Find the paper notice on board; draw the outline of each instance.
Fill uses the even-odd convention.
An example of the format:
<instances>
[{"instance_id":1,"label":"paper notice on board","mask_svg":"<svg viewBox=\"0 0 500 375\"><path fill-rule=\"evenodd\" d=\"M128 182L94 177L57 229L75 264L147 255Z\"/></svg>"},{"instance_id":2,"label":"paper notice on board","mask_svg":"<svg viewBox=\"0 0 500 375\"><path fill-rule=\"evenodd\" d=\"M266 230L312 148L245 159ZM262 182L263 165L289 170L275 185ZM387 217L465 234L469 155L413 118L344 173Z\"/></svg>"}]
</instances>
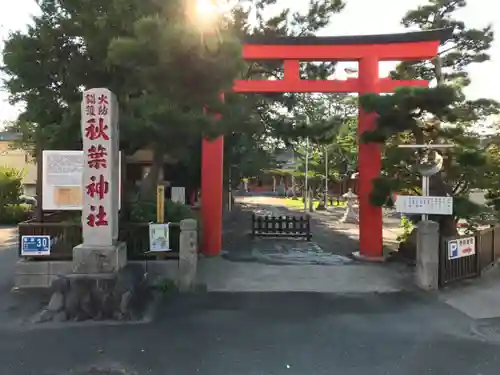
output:
<instances>
[{"instance_id":1,"label":"paper notice on board","mask_svg":"<svg viewBox=\"0 0 500 375\"><path fill-rule=\"evenodd\" d=\"M82 186L83 157L83 153L75 154L47 154L45 169L47 183L52 186Z\"/></svg>"},{"instance_id":2,"label":"paper notice on board","mask_svg":"<svg viewBox=\"0 0 500 375\"><path fill-rule=\"evenodd\" d=\"M57 206L71 206L80 207L82 204L82 188L78 186L72 187L54 187L54 195L53 200Z\"/></svg>"}]
</instances>

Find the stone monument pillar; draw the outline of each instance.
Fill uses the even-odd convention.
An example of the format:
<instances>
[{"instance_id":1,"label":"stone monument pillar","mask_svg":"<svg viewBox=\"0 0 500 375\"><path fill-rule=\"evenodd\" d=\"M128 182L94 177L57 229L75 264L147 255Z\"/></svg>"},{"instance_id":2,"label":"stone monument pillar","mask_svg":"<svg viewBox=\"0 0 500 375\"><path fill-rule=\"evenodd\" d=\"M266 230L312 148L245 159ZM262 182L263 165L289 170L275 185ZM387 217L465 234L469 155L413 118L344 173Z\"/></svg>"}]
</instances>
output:
<instances>
[{"instance_id":1,"label":"stone monument pillar","mask_svg":"<svg viewBox=\"0 0 500 375\"><path fill-rule=\"evenodd\" d=\"M180 234L179 270L178 287L180 291L187 291L192 290L196 282L196 278L198 255L198 241L197 224L196 220L190 219L185 219L180 222L181 233Z\"/></svg>"},{"instance_id":2,"label":"stone monument pillar","mask_svg":"<svg viewBox=\"0 0 500 375\"><path fill-rule=\"evenodd\" d=\"M351 188L349 188L347 193L343 194L342 197L347 200L346 201L346 209L343 216L341 220L342 223L351 223L356 224L359 222L358 215L354 207L354 203L357 201L358 197L355 193L353 193Z\"/></svg>"},{"instance_id":3,"label":"stone monument pillar","mask_svg":"<svg viewBox=\"0 0 500 375\"><path fill-rule=\"evenodd\" d=\"M118 229L119 191L120 187L119 174L119 143L118 120L118 105L115 95L106 88L96 88L84 91L81 109L82 110L83 168L82 228L83 243L73 249L73 272L83 274L114 273L126 264L126 244L117 242Z\"/></svg>"},{"instance_id":4,"label":"stone monument pillar","mask_svg":"<svg viewBox=\"0 0 500 375\"><path fill-rule=\"evenodd\" d=\"M416 285L425 290L438 290L439 260L439 223L432 221L422 221L418 223L417 238L416 265L415 281Z\"/></svg>"}]
</instances>

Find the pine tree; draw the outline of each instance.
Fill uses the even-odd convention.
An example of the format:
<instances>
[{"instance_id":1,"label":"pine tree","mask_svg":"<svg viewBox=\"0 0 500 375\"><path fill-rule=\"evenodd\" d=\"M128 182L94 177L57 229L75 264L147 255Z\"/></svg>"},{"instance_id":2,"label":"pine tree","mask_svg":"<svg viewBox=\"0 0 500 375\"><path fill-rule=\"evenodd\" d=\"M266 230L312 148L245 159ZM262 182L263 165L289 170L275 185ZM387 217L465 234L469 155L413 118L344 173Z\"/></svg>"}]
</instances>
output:
<instances>
[{"instance_id":1,"label":"pine tree","mask_svg":"<svg viewBox=\"0 0 500 375\"><path fill-rule=\"evenodd\" d=\"M332 15L344 8L341 0L312 0L306 14L294 13L286 7L278 16L265 19L265 10L277 0L240 0L230 13L217 18L210 33L199 30L189 15L193 1L121 0L111 1L89 0L84 2L76 0L39 0L41 15L34 18L34 24L25 32L13 33L6 42L3 53L5 84L13 103L25 104L25 108L15 127L24 134L23 142L27 147L36 143L39 149L80 149L80 110L81 88L108 87L117 95L120 105L121 148L128 154L146 146L154 151L154 161L150 180L143 189L152 193L153 181L166 153L192 166L194 170L199 169L199 160L189 161L195 149L199 152L201 136L213 137L222 134L269 134L278 121L270 114L277 99L290 104L290 97L231 94L231 83L236 78L280 74L280 68L267 64L259 65L241 62L240 39L247 34L274 35L310 35L327 25ZM223 120L217 121L204 113L205 106L212 113L223 113ZM224 106L218 102L218 94L222 90L228 92ZM328 69L309 66L308 71ZM260 142L261 138L255 137L254 142Z\"/></svg>"},{"instance_id":2,"label":"pine tree","mask_svg":"<svg viewBox=\"0 0 500 375\"><path fill-rule=\"evenodd\" d=\"M466 6L466 0L430 0L428 4L408 12L401 22L407 27L417 27L422 30L451 27L456 30L440 49L438 57L429 62L402 62L391 75L400 79L428 79L436 86L429 89L402 89L390 96L367 96L361 99L363 107L378 113L377 130L362 135L364 141L384 143L383 176L375 181L372 199L376 205L391 204L393 193L409 193L419 196L421 183L414 167L423 153L396 147L400 143L419 144L436 143L455 144L454 148L440 151L445 158L443 171L430 178L430 194L440 196L454 196L454 217L442 216L430 218L439 222L442 237L456 235L456 221L460 218L471 219L483 210L468 200L469 191L474 188L484 189L490 186L494 178L494 168L490 156L480 143L473 127L499 111L499 104L489 99L468 100L463 93L463 88L470 84L466 68L472 64L484 62L489 59L488 50L493 39L492 26L487 26L482 29L470 29L461 21L455 18L455 13Z\"/></svg>"}]
</instances>

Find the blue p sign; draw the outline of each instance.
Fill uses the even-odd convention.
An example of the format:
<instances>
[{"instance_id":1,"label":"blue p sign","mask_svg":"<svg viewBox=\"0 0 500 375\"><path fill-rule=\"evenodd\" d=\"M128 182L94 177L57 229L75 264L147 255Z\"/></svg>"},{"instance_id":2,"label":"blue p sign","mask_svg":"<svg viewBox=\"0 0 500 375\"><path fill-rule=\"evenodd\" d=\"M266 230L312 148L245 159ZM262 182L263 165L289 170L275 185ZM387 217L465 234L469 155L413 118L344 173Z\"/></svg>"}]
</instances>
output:
<instances>
[{"instance_id":1,"label":"blue p sign","mask_svg":"<svg viewBox=\"0 0 500 375\"><path fill-rule=\"evenodd\" d=\"M453 259L458 257L458 244L456 240L452 240L448 242L448 245L449 259Z\"/></svg>"}]
</instances>

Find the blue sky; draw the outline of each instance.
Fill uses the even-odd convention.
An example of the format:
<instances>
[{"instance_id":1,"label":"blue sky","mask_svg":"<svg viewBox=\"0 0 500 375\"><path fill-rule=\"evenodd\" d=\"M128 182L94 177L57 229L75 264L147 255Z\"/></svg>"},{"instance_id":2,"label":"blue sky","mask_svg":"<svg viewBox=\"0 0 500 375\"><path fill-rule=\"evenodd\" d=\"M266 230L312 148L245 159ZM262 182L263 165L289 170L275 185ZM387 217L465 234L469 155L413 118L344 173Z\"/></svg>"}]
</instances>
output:
<instances>
[{"instance_id":1,"label":"blue sky","mask_svg":"<svg viewBox=\"0 0 500 375\"><path fill-rule=\"evenodd\" d=\"M400 20L407 10L427 2L422 0L346 0L347 5L344 11L333 19L331 25L320 34L323 35L362 34L371 34L401 32L406 31L400 24ZM497 85L491 84L498 79L500 63L500 12L496 12L493 0L468 0L469 5L459 16L469 26L480 27L489 23L493 24L498 39L494 43L493 47L490 52L492 61L473 66L469 70L473 84L467 89L467 95L471 98L486 97L495 99L500 101L500 91ZM0 15L0 40L4 40L10 31L23 29L37 11L37 8L33 0L18 0L14 2L9 2L8 6L4 5ZM6 120L12 120L16 118L20 108L14 108L7 103L7 94L0 90L0 124ZM381 75L386 75L393 67L395 63L382 63L381 68ZM309 1L300 0L305 6Z\"/></svg>"}]
</instances>

